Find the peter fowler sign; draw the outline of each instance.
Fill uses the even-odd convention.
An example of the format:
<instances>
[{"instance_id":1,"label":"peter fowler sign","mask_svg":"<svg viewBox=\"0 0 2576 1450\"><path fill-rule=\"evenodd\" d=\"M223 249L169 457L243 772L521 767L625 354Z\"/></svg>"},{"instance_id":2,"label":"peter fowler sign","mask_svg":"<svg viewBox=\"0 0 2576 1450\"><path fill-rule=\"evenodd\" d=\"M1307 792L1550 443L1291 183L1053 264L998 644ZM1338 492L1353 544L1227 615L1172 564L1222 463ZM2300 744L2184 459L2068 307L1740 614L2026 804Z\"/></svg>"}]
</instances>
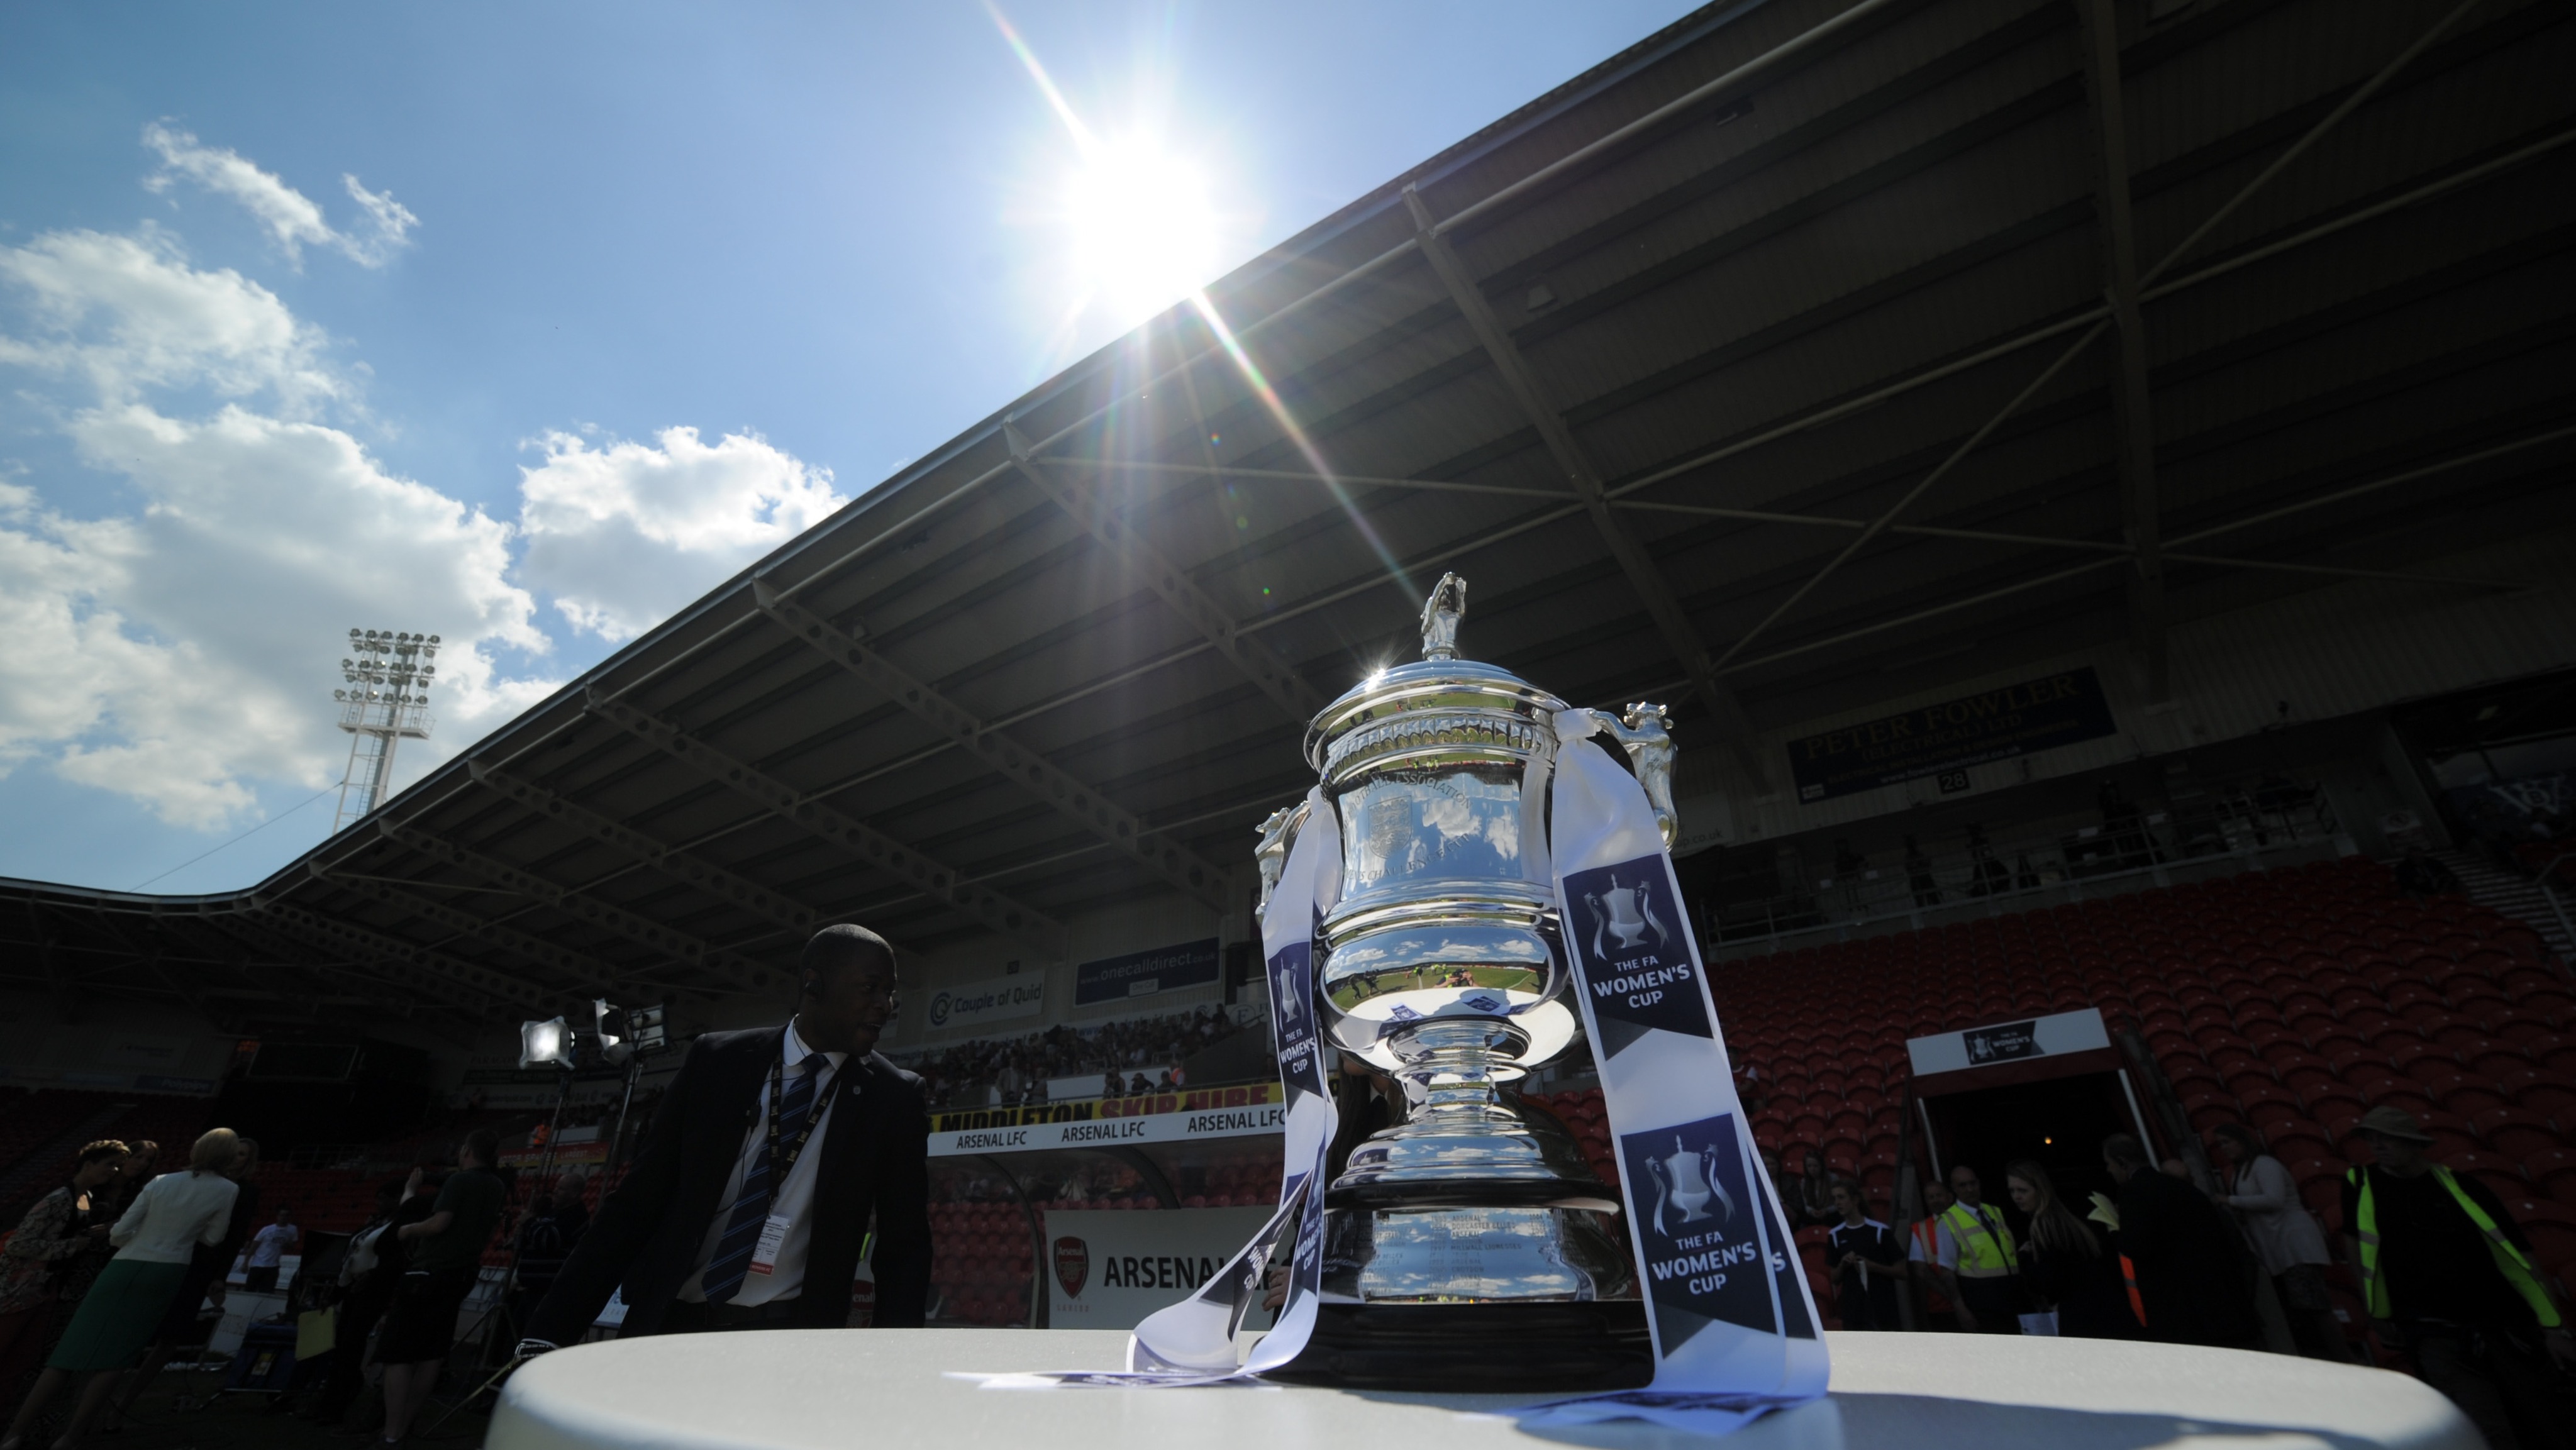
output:
<instances>
[{"instance_id":1,"label":"peter fowler sign","mask_svg":"<svg viewBox=\"0 0 2576 1450\"><path fill-rule=\"evenodd\" d=\"M1219 971L1219 945L1215 937L1174 946L1083 963L1076 968L1075 1005L1089 1005L1217 982Z\"/></svg>"},{"instance_id":2,"label":"peter fowler sign","mask_svg":"<svg viewBox=\"0 0 2576 1450\"><path fill-rule=\"evenodd\" d=\"M1812 802L2114 734L2117 728L2095 671L2089 666L1797 739L1787 746L1801 802Z\"/></svg>"}]
</instances>

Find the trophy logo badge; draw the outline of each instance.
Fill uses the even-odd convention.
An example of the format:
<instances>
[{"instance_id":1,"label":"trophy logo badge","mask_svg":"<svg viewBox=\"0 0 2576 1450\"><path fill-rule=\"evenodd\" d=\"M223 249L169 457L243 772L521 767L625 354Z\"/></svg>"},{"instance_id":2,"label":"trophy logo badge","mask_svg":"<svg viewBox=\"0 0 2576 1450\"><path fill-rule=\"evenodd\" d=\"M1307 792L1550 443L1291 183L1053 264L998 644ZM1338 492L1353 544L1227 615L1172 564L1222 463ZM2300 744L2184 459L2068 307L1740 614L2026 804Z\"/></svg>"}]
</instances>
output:
<instances>
[{"instance_id":1,"label":"trophy logo badge","mask_svg":"<svg viewBox=\"0 0 2576 1450\"><path fill-rule=\"evenodd\" d=\"M1650 1218L1659 1233L1670 1237L1692 1224L1714 1222L1720 1228L1734 1216L1736 1205L1718 1181L1713 1147L1690 1151L1676 1134L1672 1155L1646 1160L1656 1188L1656 1203ZM1673 1216L1671 1226L1667 1227L1668 1214Z\"/></svg>"},{"instance_id":2,"label":"trophy logo badge","mask_svg":"<svg viewBox=\"0 0 2576 1450\"><path fill-rule=\"evenodd\" d=\"M1068 1298L1078 1298L1087 1281L1090 1257L1086 1240L1068 1235L1055 1239L1052 1246L1053 1269Z\"/></svg>"},{"instance_id":3,"label":"trophy logo badge","mask_svg":"<svg viewBox=\"0 0 2576 1450\"><path fill-rule=\"evenodd\" d=\"M1595 958L1606 958L1614 953L1605 944L1604 937L1615 938L1617 953L1631 953L1650 944L1658 948L1669 942L1670 934L1655 910L1650 878L1642 878L1633 885L1621 885L1614 873L1610 889L1586 898L1597 922L1593 945Z\"/></svg>"}]
</instances>

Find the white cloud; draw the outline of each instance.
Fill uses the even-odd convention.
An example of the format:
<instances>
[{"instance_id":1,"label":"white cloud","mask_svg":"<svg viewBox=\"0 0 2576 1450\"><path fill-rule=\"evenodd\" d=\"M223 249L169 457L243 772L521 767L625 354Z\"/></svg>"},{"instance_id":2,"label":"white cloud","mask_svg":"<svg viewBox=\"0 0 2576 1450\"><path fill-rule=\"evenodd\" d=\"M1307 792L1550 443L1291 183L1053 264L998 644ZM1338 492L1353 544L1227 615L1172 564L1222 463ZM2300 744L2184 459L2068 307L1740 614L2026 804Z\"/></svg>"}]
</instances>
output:
<instances>
[{"instance_id":1,"label":"white cloud","mask_svg":"<svg viewBox=\"0 0 2576 1450\"><path fill-rule=\"evenodd\" d=\"M657 434L658 446L616 439L596 449L581 437L557 431L538 441L545 461L523 471L520 527L527 543L520 579L545 593L573 627L615 642L633 637L843 505L829 470L808 465L752 433L729 433L711 446L691 427L672 427Z\"/></svg>"},{"instance_id":2,"label":"white cloud","mask_svg":"<svg viewBox=\"0 0 2576 1450\"><path fill-rule=\"evenodd\" d=\"M230 398L274 390L283 409L298 413L322 400L349 396L347 383L324 364L321 334L298 321L276 295L231 269L204 271L191 268L175 238L150 228L135 237L80 231L45 233L22 247L0 247L0 291L10 291L23 308L23 327L0 335L0 361L83 380L106 402L128 401L147 388L205 387Z\"/></svg>"},{"instance_id":3,"label":"white cloud","mask_svg":"<svg viewBox=\"0 0 2576 1450\"><path fill-rule=\"evenodd\" d=\"M233 273L195 270L166 238L52 232L0 256L0 364L28 368L89 395L42 399L83 465L120 476L143 501L135 511L92 520L69 516L24 478L0 484L0 772L39 762L62 776L140 800L172 824L211 830L255 807L255 783L280 780L318 789L336 779L347 752L330 696L347 627L410 629L442 635L433 758L452 751L555 689L555 681L508 674L504 657L547 650L530 595L510 582L512 528L421 483L390 474L351 433L292 413L346 390L318 358L318 337L267 291ZM206 417L179 417L159 392L211 392L224 399Z\"/></svg>"},{"instance_id":4,"label":"white cloud","mask_svg":"<svg viewBox=\"0 0 2576 1450\"><path fill-rule=\"evenodd\" d=\"M366 268L383 267L405 244L418 218L386 193L370 192L353 175L343 174L343 185L368 218L362 231L344 232L331 227L318 204L231 149L205 146L192 134L152 122L143 129L143 143L161 155L162 167L145 180L146 188L164 193L181 177L233 201L251 213L290 260L300 266L303 246L331 247Z\"/></svg>"}]
</instances>

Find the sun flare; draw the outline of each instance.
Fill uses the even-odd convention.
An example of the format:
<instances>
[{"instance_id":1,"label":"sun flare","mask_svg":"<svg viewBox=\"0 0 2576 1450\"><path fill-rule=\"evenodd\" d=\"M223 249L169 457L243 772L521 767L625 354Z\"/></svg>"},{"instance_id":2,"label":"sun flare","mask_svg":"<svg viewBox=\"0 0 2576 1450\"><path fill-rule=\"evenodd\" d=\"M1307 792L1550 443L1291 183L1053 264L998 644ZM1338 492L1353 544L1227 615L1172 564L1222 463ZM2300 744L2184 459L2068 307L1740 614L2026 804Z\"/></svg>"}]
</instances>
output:
<instances>
[{"instance_id":1,"label":"sun flare","mask_svg":"<svg viewBox=\"0 0 2576 1450\"><path fill-rule=\"evenodd\" d=\"M1176 302L1207 281L1217 264L1219 218L1201 170L1148 135L1102 137L1086 148L1080 164L1068 175L1062 200L1073 272L1077 288L1124 319L1138 320Z\"/></svg>"}]
</instances>

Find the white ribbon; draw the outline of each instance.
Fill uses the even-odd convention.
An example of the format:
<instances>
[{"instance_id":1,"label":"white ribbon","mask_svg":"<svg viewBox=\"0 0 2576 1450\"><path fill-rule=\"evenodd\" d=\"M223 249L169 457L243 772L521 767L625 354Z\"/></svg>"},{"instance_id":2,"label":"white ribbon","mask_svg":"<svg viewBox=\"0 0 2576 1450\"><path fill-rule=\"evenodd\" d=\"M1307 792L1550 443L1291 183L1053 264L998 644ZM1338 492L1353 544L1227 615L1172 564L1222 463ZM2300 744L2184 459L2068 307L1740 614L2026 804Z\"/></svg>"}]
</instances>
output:
<instances>
[{"instance_id":1,"label":"white ribbon","mask_svg":"<svg viewBox=\"0 0 2576 1450\"><path fill-rule=\"evenodd\" d=\"M1551 791L1551 854L1573 984L1600 1075L1655 1353L1655 1374L1648 1390L1562 1402L1523 1417L1577 1423L1625 1413L1705 1416L1710 1430L1731 1429L1762 1409L1812 1399L1824 1392L1830 1367L1817 1316L1778 1197L1763 1168L1735 1087L1702 963L1652 808L1637 780L1589 738L1600 726L1593 711L1571 709L1555 717L1561 744Z\"/></svg>"}]
</instances>

